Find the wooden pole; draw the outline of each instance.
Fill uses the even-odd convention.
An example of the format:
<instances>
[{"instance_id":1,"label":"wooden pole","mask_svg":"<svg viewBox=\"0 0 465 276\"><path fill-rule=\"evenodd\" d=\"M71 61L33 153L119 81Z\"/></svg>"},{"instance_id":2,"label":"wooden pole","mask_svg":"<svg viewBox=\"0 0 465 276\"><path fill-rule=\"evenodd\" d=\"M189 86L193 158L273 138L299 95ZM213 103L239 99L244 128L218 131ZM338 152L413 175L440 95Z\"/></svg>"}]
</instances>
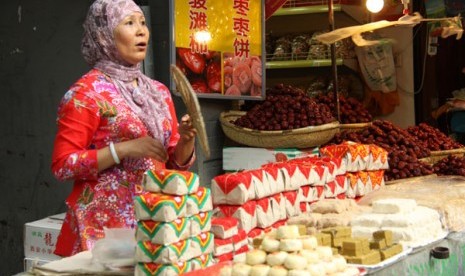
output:
<instances>
[{"instance_id":1,"label":"wooden pole","mask_svg":"<svg viewBox=\"0 0 465 276\"><path fill-rule=\"evenodd\" d=\"M333 90L336 103L336 112L338 121L340 122L340 107L338 89L337 69L336 54L335 43L332 43L330 46L331 62L332 68L333 86ZM329 30L333 32L335 28L334 23L334 17L333 0L328 0L328 12Z\"/></svg>"}]
</instances>

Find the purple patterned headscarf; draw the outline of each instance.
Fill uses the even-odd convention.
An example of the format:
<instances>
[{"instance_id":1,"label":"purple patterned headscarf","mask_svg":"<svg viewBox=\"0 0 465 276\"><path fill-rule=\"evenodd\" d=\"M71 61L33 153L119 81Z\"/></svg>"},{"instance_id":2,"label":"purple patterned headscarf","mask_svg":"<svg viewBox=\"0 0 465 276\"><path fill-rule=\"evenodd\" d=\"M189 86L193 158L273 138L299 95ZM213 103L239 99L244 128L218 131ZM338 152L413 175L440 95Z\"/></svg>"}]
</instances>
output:
<instances>
[{"instance_id":1,"label":"purple patterned headscarf","mask_svg":"<svg viewBox=\"0 0 465 276\"><path fill-rule=\"evenodd\" d=\"M140 70L140 64L134 65L128 65L120 55L117 49L114 38L114 30L121 21L127 16L135 12L142 13L142 10L131 0L96 0L91 6L88 12L87 17L84 23L84 35L82 40L81 51L87 63L93 67L101 71L110 77L130 107L139 117L144 122L152 136L164 144L163 127L156 118L171 118L167 105L161 95L156 92L151 79L144 75ZM134 88L133 81L138 80L138 88Z\"/></svg>"}]
</instances>

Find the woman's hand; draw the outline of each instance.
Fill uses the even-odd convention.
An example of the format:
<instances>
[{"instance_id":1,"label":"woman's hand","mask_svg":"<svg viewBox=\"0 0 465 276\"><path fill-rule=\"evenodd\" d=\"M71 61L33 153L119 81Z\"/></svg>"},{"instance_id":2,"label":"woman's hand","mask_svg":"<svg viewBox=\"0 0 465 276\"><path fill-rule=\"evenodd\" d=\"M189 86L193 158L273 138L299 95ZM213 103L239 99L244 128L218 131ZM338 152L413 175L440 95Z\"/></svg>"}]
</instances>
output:
<instances>
[{"instance_id":1,"label":"woman's hand","mask_svg":"<svg viewBox=\"0 0 465 276\"><path fill-rule=\"evenodd\" d=\"M149 157L154 159L160 162L165 163L168 159L168 154L166 150L161 142L155 139L147 136L136 139L127 141L114 144L116 154L119 160L122 160L127 157L141 158L142 157ZM99 172L116 164L116 160L114 159L108 146L97 151L97 156L98 168Z\"/></svg>"},{"instance_id":2,"label":"woman's hand","mask_svg":"<svg viewBox=\"0 0 465 276\"><path fill-rule=\"evenodd\" d=\"M163 144L158 140L148 136L140 138L115 144L116 150L121 159L124 159L126 157L133 157L135 158L148 157L156 159L156 160L165 163L168 159L168 154Z\"/></svg>"},{"instance_id":3,"label":"woman's hand","mask_svg":"<svg viewBox=\"0 0 465 276\"><path fill-rule=\"evenodd\" d=\"M195 144L195 137L198 131L193 127L192 121L189 115L185 114L181 119L179 124L178 131L180 136L180 140L179 140L177 145L176 145L174 157L177 164L183 165L187 163L191 157L193 153Z\"/></svg>"},{"instance_id":4,"label":"woman's hand","mask_svg":"<svg viewBox=\"0 0 465 276\"><path fill-rule=\"evenodd\" d=\"M122 160L127 157L140 158L149 157L163 163L167 162L169 157L164 145L158 140L148 136L114 144L116 153L119 159ZM186 114L181 119L178 129L180 135L180 139L176 145L174 157L176 163L181 164L187 163L191 157L194 150L195 142L195 137L197 133L196 129L193 126L190 116ZM100 149L97 153L99 172L115 164L115 161L112 156L108 146L107 148Z\"/></svg>"},{"instance_id":5,"label":"woman's hand","mask_svg":"<svg viewBox=\"0 0 465 276\"><path fill-rule=\"evenodd\" d=\"M197 133L197 131L194 127L192 123L192 121L189 115L185 114L181 119L179 126L178 131L180 135L180 141L185 142L193 142Z\"/></svg>"}]
</instances>

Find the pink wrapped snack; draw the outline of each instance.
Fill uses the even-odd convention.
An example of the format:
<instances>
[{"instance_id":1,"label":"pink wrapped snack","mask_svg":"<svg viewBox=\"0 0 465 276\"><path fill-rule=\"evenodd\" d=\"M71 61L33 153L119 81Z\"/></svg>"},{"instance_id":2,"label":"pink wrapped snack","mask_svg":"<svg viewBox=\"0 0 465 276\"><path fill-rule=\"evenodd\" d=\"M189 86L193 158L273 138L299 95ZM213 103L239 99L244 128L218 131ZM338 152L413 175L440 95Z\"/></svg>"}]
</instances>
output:
<instances>
[{"instance_id":1,"label":"pink wrapped snack","mask_svg":"<svg viewBox=\"0 0 465 276\"><path fill-rule=\"evenodd\" d=\"M248 252L250 249L248 245L245 245L243 246L234 252L235 255L237 255Z\"/></svg>"},{"instance_id":2,"label":"pink wrapped snack","mask_svg":"<svg viewBox=\"0 0 465 276\"><path fill-rule=\"evenodd\" d=\"M209 212L202 212L193 216L189 217L190 223L190 236L196 236L202 233L203 232L209 232L211 229L212 216L212 212L211 211Z\"/></svg>"},{"instance_id":3,"label":"pink wrapped snack","mask_svg":"<svg viewBox=\"0 0 465 276\"><path fill-rule=\"evenodd\" d=\"M265 233L265 230L261 228L255 228L253 229L247 233L248 240L250 241L254 239L259 237Z\"/></svg>"},{"instance_id":4,"label":"pink wrapped snack","mask_svg":"<svg viewBox=\"0 0 465 276\"><path fill-rule=\"evenodd\" d=\"M162 193L174 195L183 195L190 194L196 192L199 186L199 180L198 175L192 172L186 171L171 170L165 169L159 170L149 170L145 172L143 177L142 184L143 188L147 191L158 193Z\"/></svg>"},{"instance_id":5,"label":"pink wrapped snack","mask_svg":"<svg viewBox=\"0 0 465 276\"><path fill-rule=\"evenodd\" d=\"M231 237L232 238L222 239L214 238L214 252L213 254L215 257L232 252L234 251L233 238Z\"/></svg>"},{"instance_id":6,"label":"pink wrapped snack","mask_svg":"<svg viewBox=\"0 0 465 276\"><path fill-rule=\"evenodd\" d=\"M147 192L135 197L134 204L135 214L136 220L150 220L167 222L172 221L180 217L187 217L186 208L187 196L177 196L162 194L153 193Z\"/></svg>"},{"instance_id":7,"label":"pink wrapped snack","mask_svg":"<svg viewBox=\"0 0 465 276\"><path fill-rule=\"evenodd\" d=\"M306 166L300 166L299 164L295 163L288 163L286 167L285 168L290 178L289 183L290 184L285 187L285 191L291 191L296 190L300 187L304 185L311 184L309 183L310 175L310 167Z\"/></svg>"},{"instance_id":8,"label":"pink wrapped snack","mask_svg":"<svg viewBox=\"0 0 465 276\"><path fill-rule=\"evenodd\" d=\"M337 175L334 181L329 181L331 182L326 183L324 192L325 196L325 198L333 198L340 194L344 194L347 192L348 188L348 183L346 175Z\"/></svg>"},{"instance_id":9,"label":"pink wrapped snack","mask_svg":"<svg viewBox=\"0 0 465 276\"><path fill-rule=\"evenodd\" d=\"M243 229L248 232L257 226L256 207L256 201L249 201L242 205L221 205L217 206L218 212L216 215L219 217L235 217L238 221L238 229Z\"/></svg>"},{"instance_id":10,"label":"pink wrapped snack","mask_svg":"<svg viewBox=\"0 0 465 276\"><path fill-rule=\"evenodd\" d=\"M337 196L336 189L336 185L335 181L331 181L327 183L326 183L324 187L324 192L325 198L333 198Z\"/></svg>"},{"instance_id":11,"label":"pink wrapped snack","mask_svg":"<svg viewBox=\"0 0 465 276\"><path fill-rule=\"evenodd\" d=\"M258 169L256 170L251 170L247 172L251 175L251 180L254 193L254 194L253 198L258 199L266 197L272 194L273 194L272 188L268 180L268 178L266 172L262 169Z\"/></svg>"},{"instance_id":12,"label":"pink wrapped snack","mask_svg":"<svg viewBox=\"0 0 465 276\"><path fill-rule=\"evenodd\" d=\"M306 157L304 158L294 159L290 161L299 165L299 169L305 171L305 175L308 177L305 185L318 185L322 186L325 183L328 172L328 168L327 168L321 164L316 164L321 160L317 157Z\"/></svg>"},{"instance_id":13,"label":"pink wrapped snack","mask_svg":"<svg viewBox=\"0 0 465 276\"><path fill-rule=\"evenodd\" d=\"M150 220L143 220L137 222L136 234L136 240L141 241L150 241L156 244L169 244L177 242L186 239L191 236L190 226L191 222L190 218L180 218L170 222L158 222Z\"/></svg>"},{"instance_id":14,"label":"pink wrapped snack","mask_svg":"<svg viewBox=\"0 0 465 276\"><path fill-rule=\"evenodd\" d=\"M220 204L238 205L243 204L248 201L255 198L255 188L252 184L252 175L249 173L240 172L238 173L229 173L217 176L212 179L211 183L211 187L213 195L213 200L215 205Z\"/></svg>"},{"instance_id":15,"label":"pink wrapped snack","mask_svg":"<svg viewBox=\"0 0 465 276\"><path fill-rule=\"evenodd\" d=\"M214 234L215 238L225 239L230 238L237 234L238 232L238 221L236 218L232 217L224 217L220 218L216 217L212 219L211 228L211 232Z\"/></svg>"},{"instance_id":16,"label":"pink wrapped snack","mask_svg":"<svg viewBox=\"0 0 465 276\"><path fill-rule=\"evenodd\" d=\"M257 200L257 207L256 211L257 223L257 227L261 228L265 228L271 226L275 221L276 223L274 216L272 207L270 205L270 199L268 198L262 198L264 199Z\"/></svg>"},{"instance_id":17,"label":"pink wrapped snack","mask_svg":"<svg viewBox=\"0 0 465 276\"><path fill-rule=\"evenodd\" d=\"M336 157L332 156L334 157L320 157L321 159L329 162L333 164L334 166L335 171L334 172L335 175L342 175L346 173L346 164L342 158L340 157Z\"/></svg>"},{"instance_id":18,"label":"pink wrapped snack","mask_svg":"<svg viewBox=\"0 0 465 276\"><path fill-rule=\"evenodd\" d=\"M305 213L310 211L310 203L308 202L301 202L300 205L300 209L302 213Z\"/></svg>"},{"instance_id":19,"label":"pink wrapped snack","mask_svg":"<svg viewBox=\"0 0 465 276\"><path fill-rule=\"evenodd\" d=\"M285 219L287 218L286 207L286 202L284 196L281 194L283 193L279 193L274 195L269 198L271 207L273 212L273 219L275 222L279 220Z\"/></svg>"},{"instance_id":20,"label":"pink wrapped snack","mask_svg":"<svg viewBox=\"0 0 465 276\"><path fill-rule=\"evenodd\" d=\"M320 179L315 182L315 185L323 185L330 181L333 181L336 174L335 173L335 165L332 163L327 159L325 160L321 158L317 159L319 160L315 160L314 164L319 170L323 169L323 172L321 177L320 175Z\"/></svg>"},{"instance_id":21,"label":"pink wrapped snack","mask_svg":"<svg viewBox=\"0 0 465 276\"><path fill-rule=\"evenodd\" d=\"M286 209L287 218L298 215L301 213L300 208L300 198L299 200L297 191L292 191L294 192L284 192L283 195L285 199Z\"/></svg>"},{"instance_id":22,"label":"pink wrapped snack","mask_svg":"<svg viewBox=\"0 0 465 276\"><path fill-rule=\"evenodd\" d=\"M218 256L215 257L218 263L225 262L233 260L234 254L233 252L231 252Z\"/></svg>"},{"instance_id":23,"label":"pink wrapped snack","mask_svg":"<svg viewBox=\"0 0 465 276\"><path fill-rule=\"evenodd\" d=\"M276 164L272 164L263 168L264 171L269 185L270 187L270 195L277 193L281 190L285 190L284 189L286 185L285 180L286 180L283 175L281 168L277 165Z\"/></svg>"},{"instance_id":24,"label":"pink wrapped snack","mask_svg":"<svg viewBox=\"0 0 465 276\"><path fill-rule=\"evenodd\" d=\"M241 230L239 230L238 234L237 234L232 237L234 250L236 253L241 248L244 246L248 245L247 234L242 228Z\"/></svg>"},{"instance_id":25,"label":"pink wrapped snack","mask_svg":"<svg viewBox=\"0 0 465 276\"><path fill-rule=\"evenodd\" d=\"M187 195L186 208L186 212L188 216L191 216L197 214L201 212L207 212L213 210L212 201L211 189L204 187L199 187L197 191L193 194Z\"/></svg>"},{"instance_id":26,"label":"pink wrapped snack","mask_svg":"<svg viewBox=\"0 0 465 276\"><path fill-rule=\"evenodd\" d=\"M320 200L324 198L324 186L312 186L308 185L306 186L302 186L298 191L300 200L304 202L314 202Z\"/></svg>"},{"instance_id":27,"label":"pink wrapped snack","mask_svg":"<svg viewBox=\"0 0 465 276\"><path fill-rule=\"evenodd\" d=\"M336 194L345 194L345 191L346 193L348 187L348 183L346 175L345 174L343 175L337 175L334 181L336 184Z\"/></svg>"},{"instance_id":28,"label":"pink wrapped snack","mask_svg":"<svg viewBox=\"0 0 465 276\"><path fill-rule=\"evenodd\" d=\"M285 220L281 220L272 225L272 229L276 229L280 227L281 226L285 225L287 221L287 219L283 219Z\"/></svg>"}]
</instances>

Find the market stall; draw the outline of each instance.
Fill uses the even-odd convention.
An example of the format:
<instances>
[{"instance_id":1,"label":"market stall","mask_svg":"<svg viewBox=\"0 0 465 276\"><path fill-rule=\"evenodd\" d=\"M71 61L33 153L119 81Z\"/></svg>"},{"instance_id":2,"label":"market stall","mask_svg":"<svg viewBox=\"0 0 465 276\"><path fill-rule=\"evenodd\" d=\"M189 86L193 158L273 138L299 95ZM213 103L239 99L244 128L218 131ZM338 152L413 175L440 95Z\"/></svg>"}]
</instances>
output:
<instances>
[{"instance_id":1,"label":"market stall","mask_svg":"<svg viewBox=\"0 0 465 276\"><path fill-rule=\"evenodd\" d=\"M93 250L44 264L33 264L27 275L206 275L390 275L394 274L425 275L459 275L464 273L465 255L465 159L465 147L431 126L424 124L403 128L386 120L375 119L362 101L348 93L330 94L328 87L343 89L350 86L338 85L338 78L321 91L310 91L288 84L279 84L265 89L258 75L264 73L260 54L261 38L257 40L250 59L220 54L216 51L199 54L199 62L209 63L193 75L192 53L185 49L189 43L181 37L182 46L176 47L176 56L183 65L172 66L174 86L182 97L197 129L203 155L211 155L202 115L196 95L200 86L213 93L203 98L260 99L237 110L224 111L219 120L228 141L245 150L234 152L235 165L227 168L208 183L200 183L198 174L176 170L149 170L144 173L141 193L134 198L134 211L138 226L134 229L109 229L104 239L99 240ZM242 73L221 76L222 84L208 68L238 70ZM267 149L268 157L246 163L255 148ZM330 41L334 55L334 43L340 38ZM239 15L244 10L234 7ZM319 38L331 37L331 32ZM199 81L199 75L207 78Z\"/></svg>"}]
</instances>

